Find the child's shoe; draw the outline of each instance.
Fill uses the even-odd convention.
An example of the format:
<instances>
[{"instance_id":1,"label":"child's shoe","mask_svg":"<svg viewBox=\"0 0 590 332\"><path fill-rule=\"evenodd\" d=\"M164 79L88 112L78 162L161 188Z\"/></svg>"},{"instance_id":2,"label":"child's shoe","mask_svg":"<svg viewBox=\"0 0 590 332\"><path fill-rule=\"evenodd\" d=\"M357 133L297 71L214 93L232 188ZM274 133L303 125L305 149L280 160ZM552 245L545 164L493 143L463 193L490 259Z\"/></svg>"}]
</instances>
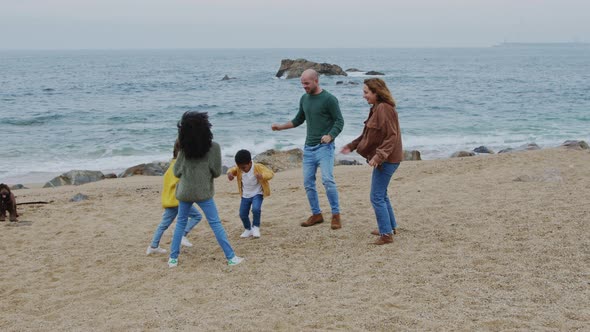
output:
<instances>
[{"instance_id":1,"label":"child's shoe","mask_svg":"<svg viewBox=\"0 0 590 332\"><path fill-rule=\"evenodd\" d=\"M236 255L231 259L228 260L228 265L230 266L237 265L244 261L244 258L240 257Z\"/></svg>"},{"instance_id":2,"label":"child's shoe","mask_svg":"<svg viewBox=\"0 0 590 332\"><path fill-rule=\"evenodd\" d=\"M163 254L167 252L166 250L160 247L154 248L153 248L150 246L149 245L146 251L146 255L154 254L155 253L159 254Z\"/></svg>"},{"instance_id":3,"label":"child's shoe","mask_svg":"<svg viewBox=\"0 0 590 332\"><path fill-rule=\"evenodd\" d=\"M170 268L172 268L177 267L178 263L178 259L170 258L169 257L168 266Z\"/></svg>"},{"instance_id":4,"label":"child's shoe","mask_svg":"<svg viewBox=\"0 0 590 332\"><path fill-rule=\"evenodd\" d=\"M188 247L192 247L194 245L185 237L187 236L183 236L181 240L181 245Z\"/></svg>"},{"instance_id":5,"label":"child's shoe","mask_svg":"<svg viewBox=\"0 0 590 332\"><path fill-rule=\"evenodd\" d=\"M252 230L247 229L239 236L242 238L247 238L251 236L252 236Z\"/></svg>"},{"instance_id":6,"label":"child's shoe","mask_svg":"<svg viewBox=\"0 0 590 332\"><path fill-rule=\"evenodd\" d=\"M255 238L260 238L261 234L260 236L260 228L255 226L253 226L252 229L252 236Z\"/></svg>"}]
</instances>

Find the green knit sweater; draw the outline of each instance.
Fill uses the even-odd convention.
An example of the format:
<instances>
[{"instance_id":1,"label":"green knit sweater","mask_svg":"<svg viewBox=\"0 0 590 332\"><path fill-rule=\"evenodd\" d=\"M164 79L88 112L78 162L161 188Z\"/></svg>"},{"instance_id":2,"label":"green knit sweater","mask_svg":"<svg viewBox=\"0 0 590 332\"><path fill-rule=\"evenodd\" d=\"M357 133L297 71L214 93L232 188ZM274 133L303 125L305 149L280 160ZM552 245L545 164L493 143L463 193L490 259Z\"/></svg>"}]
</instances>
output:
<instances>
[{"instance_id":1,"label":"green knit sweater","mask_svg":"<svg viewBox=\"0 0 590 332\"><path fill-rule=\"evenodd\" d=\"M314 146L320 144L321 137L327 134L331 136L333 140L339 135L343 128L344 124L344 120L340 110L337 98L324 89L322 92L316 95L304 94L301 98L299 111L295 117L291 122L296 127L305 122L307 123L306 145Z\"/></svg>"},{"instance_id":2,"label":"green knit sweater","mask_svg":"<svg viewBox=\"0 0 590 332\"><path fill-rule=\"evenodd\" d=\"M205 156L198 159L187 159L182 151L179 152L174 168L174 175L180 179L176 189L176 197L179 201L188 202L197 202L207 200L214 196L214 178L219 177L222 171L221 150L218 143L212 141L212 146Z\"/></svg>"}]
</instances>

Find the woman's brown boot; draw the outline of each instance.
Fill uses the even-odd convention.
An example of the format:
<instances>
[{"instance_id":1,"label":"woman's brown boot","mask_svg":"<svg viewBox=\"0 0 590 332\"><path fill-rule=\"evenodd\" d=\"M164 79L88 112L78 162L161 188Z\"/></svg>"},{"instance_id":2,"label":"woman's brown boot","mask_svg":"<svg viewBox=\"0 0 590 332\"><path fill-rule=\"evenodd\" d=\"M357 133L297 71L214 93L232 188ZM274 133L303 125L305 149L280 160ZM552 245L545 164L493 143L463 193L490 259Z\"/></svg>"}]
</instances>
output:
<instances>
[{"instance_id":1,"label":"woman's brown boot","mask_svg":"<svg viewBox=\"0 0 590 332\"><path fill-rule=\"evenodd\" d=\"M383 234L379 236L379 238L373 243L376 245L381 245L391 243L393 242L393 234Z\"/></svg>"},{"instance_id":2,"label":"woman's brown boot","mask_svg":"<svg viewBox=\"0 0 590 332\"><path fill-rule=\"evenodd\" d=\"M371 231L371 234L374 235L379 236L380 234L378 229L375 229ZM396 229L393 229L393 234L396 235L397 233Z\"/></svg>"}]
</instances>

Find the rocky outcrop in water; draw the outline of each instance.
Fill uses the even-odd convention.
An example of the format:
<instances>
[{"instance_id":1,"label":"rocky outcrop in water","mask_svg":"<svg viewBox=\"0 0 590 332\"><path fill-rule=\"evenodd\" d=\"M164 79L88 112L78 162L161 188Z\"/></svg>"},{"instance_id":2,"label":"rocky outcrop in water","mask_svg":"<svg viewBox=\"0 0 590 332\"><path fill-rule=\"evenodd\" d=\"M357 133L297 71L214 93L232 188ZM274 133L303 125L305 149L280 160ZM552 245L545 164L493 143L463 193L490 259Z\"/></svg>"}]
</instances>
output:
<instances>
[{"instance_id":1,"label":"rocky outcrop in water","mask_svg":"<svg viewBox=\"0 0 590 332\"><path fill-rule=\"evenodd\" d=\"M285 74L287 79L296 78L300 77L303 72L308 69L313 69L322 75L329 75L327 76L338 75L347 76L347 73L339 66L334 64L322 63L318 63L304 59L298 59L294 60L288 59L281 60L281 64L276 76L277 77L282 78Z\"/></svg>"}]
</instances>

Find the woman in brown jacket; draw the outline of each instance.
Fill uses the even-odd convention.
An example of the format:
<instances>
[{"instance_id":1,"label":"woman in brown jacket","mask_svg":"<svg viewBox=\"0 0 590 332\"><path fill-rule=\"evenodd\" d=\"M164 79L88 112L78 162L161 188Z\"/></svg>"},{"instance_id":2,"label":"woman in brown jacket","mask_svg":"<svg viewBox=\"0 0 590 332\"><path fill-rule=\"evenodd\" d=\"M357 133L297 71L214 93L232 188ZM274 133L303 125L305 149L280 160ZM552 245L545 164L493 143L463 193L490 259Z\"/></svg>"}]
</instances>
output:
<instances>
[{"instance_id":1,"label":"woman in brown jacket","mask_svg":"<svg viewBox=\"0 0 590 332\"><path fill-rule=\"evenodd\" d=\"M370 197L375 213L379 230L371 232L379 237L374 244L380 245L393 242L393 236L396 232L396 222L393 209L388 196L387 189L392 176L398 167L403 158L402 142L395 102L384 81L378 78L373 78L364 80L363 95L368 103L372 105L362 133L359 137L343 147L340 153L347 154L355 150L366 159L369 165L373 168Z\"/></svg>"}]
</instances>

